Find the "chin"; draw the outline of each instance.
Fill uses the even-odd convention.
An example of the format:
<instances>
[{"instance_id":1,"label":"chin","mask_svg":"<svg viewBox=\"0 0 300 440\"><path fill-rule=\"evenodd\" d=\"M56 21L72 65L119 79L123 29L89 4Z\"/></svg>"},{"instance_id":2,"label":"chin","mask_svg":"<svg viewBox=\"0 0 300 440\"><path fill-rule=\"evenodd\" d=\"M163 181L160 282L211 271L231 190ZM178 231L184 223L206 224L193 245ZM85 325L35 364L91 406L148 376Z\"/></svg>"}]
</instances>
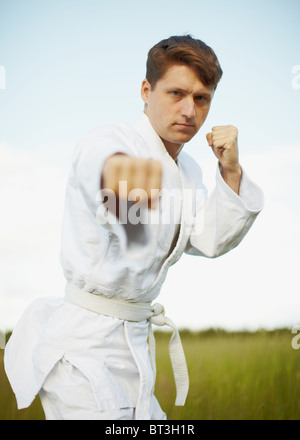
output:
<instances>
[{"instance_id":1,"label":"chin","mask_svg":"<svg viewBox=\"0 0 300 440\"><path fill-rule=\"evenodd\" d=\"M177 143L179 144L188 143L194 136L194 135L192 136L181 136L180 141L179 139Z\"/></svg>"},{"instance_id":2,"label":"chin","mask_svg":"<svg viewBox=\"0 0 300 440\"><path fill-rule=\"evenodd\" d=\"M193 131L188 132L184 131L179 131L175 137L174 135L174 142L183 143L189 142L195 135L197 133Z\"/></svg>"}]
</instances>

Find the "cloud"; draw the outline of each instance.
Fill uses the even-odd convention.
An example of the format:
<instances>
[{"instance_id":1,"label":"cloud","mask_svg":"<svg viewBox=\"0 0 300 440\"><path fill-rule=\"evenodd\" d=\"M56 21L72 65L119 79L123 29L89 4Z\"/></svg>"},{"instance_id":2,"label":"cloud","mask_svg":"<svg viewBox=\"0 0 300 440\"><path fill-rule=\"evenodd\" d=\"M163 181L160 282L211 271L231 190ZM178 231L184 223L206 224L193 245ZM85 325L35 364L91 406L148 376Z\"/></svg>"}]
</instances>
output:
<instances>
[{"instance_id":1,"label":"cloud","mask_svg":"<svg viewBox=\"0 0 300 440\"><path fill-rule=\"evenodd\" d=\"M59 265L60 235L63 210L66 176L63 170L52 162L33 152L13 148L4 143L0 143L0 199L1 203L0 232L0 322L7 325L13 324L18 317L21 310L35 297L51 295L55 292L60 295L57 289L62 283L61 269ZM55 158L55 150L52 154Z\"/></svg>"},{"instance_id":2,"label":"cloud","mask_svg":"<svg viewBox=\"0 0 300 440\"><path fill-rule=\"evenodd\" d=\"M264 209L243 241L237 248L219 259L209 260L196 257L184 256L169 273L160 298L166 309L166 313L181 327L201 328L214 327L222 327L235 330L243 328L253 330L262 327L269 328L292 326L299 323L300 297L299 299L300 285L298 274L300 263L299 251L300 241L299 227L300 223L299 207L300 191L299 183L300 155L300 146L288 146L283 148L279 147L258 153L249 154L243 158L243 163L248 175L263 188L266 200ZM215 164L208 161L209 188L212 188ZM203 169L206 164L202 163Z\"/></svg>"},{"instance_id":3,"label":"cloud","mask_svg":"<svg viewBox=\"0 0 300 440\"><path fill-rule=\"evenodd\" d=\"M298 320L300 304L298 272L300 265L299 248L300 244L299 223L299 184L300 149L297 145L265 150L260 153L247 154L242 161L248 175L264 189L266 201L265 208L244 240L235 250L217 260L185 256L170 270L158 301L165 305L167 314L181 327L199 328L220 327L231 329L249 328L254 329L261 327L271 328L299 324ZM0 142L0 197L1 205L0 230L0 324L10 327L14 326L27 305L36 298L43 296L62 296L65 282L59 260L61 225L62 221L67 170L70 164L71 144L48 146L37 151L15 149ZM214 159L205 158L201 165L204 171L204 177L209 189L213 188L216 163ZM60 153L64 155L64 159L55 160Z\"/></svg>"}]
</instances>

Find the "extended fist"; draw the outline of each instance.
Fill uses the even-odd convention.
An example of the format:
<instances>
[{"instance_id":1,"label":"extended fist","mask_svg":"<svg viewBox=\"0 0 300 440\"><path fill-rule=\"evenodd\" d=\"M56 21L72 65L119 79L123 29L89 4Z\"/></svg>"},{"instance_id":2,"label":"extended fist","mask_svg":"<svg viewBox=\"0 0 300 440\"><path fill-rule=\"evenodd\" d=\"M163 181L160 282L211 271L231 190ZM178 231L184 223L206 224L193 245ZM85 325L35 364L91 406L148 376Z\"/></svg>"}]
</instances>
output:
<instances>
[{"instance_id":1,"label":"extended fist","mask_svg":"<svg viewBox=\"0 0 300 440\"><path fill-rule=\"evenodd\" d=\"M162 167L159 161L148 159L136 158L123 154L117 154L108 158L105 162L102 172L102 188L112 190L118 198L125 200L140 201L152 209L156 208L158 200L158 194L161 188L162 174Z\"/></svg>"}]
</instances>

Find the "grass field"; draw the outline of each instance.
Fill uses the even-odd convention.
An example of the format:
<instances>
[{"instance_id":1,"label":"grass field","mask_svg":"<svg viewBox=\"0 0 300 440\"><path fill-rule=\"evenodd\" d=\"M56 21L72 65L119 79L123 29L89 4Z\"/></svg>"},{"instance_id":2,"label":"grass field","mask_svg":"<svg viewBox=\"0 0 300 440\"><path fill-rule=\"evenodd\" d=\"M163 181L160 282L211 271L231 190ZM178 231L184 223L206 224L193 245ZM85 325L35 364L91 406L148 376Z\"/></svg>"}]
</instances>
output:
<instances>
[{"instance_id":1,"label":"grass field","mask_svg":"<svg viewBox=\"0 0 300 440\"><path fill-rule=\"evenodd\" d=\"M181 335L186 355L190 378L190 391L185 407L174 407L175 389L168 353L169 334L156 332L157 370L156 395L169 420L300 420L300 350L293 349L291 343L293 336L289 330L278 330L270 332L261 331L253 333L233 333L213 331L194 333L182 330ZM29 408L21 411L17 410L13 395L3 370L3 350L0 350L0 420L40 420L44 418L42 409L38 397Z\"/></svg>"}]
</instances>

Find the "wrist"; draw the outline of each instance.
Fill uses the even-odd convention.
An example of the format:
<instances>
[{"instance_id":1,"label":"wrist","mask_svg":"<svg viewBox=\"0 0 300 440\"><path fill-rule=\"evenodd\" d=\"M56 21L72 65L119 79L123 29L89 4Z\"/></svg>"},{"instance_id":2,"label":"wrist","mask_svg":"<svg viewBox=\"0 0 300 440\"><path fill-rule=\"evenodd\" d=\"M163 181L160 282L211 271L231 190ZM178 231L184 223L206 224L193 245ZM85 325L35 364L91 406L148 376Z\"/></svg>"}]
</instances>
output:
<instances>
[{"instance_id":1,"label":"wrist","mask_svg":"<svg viewBox=\"0 0 300 440\"><path fill-rule=\"evenodd\" d=\"M224 168L220 163L220 168L221 174L224 180L229 187L238 194L239 194L240 181L241 181L242 174L242 170L240 165L239 164L235 167L231 168Z\"/></svg>"},{"instance_id":2,"label":"wrist","mask_svg":"<svg viewBox=\"0 0 300 440\"><path fill-rule=\"evenodd\" d=\"M238 164L237 166L233 167L223 167L221 163L221 165L220 168L222 176L233 176L238 177L240 178L242 174L242 170L240 165Z\"/></svg>"}]
</instances>

